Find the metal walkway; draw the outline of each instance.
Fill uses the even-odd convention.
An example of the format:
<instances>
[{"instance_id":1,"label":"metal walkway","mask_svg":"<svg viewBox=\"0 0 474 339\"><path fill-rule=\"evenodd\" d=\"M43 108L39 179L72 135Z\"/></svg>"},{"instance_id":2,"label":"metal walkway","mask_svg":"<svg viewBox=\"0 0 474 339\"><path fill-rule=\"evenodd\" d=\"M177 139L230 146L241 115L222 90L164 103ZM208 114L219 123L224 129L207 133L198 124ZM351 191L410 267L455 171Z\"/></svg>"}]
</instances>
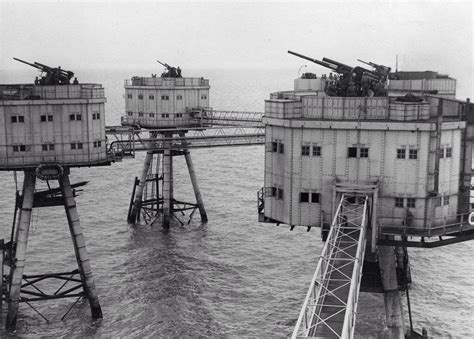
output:
<instances>
[{"instance_id":1,"label":"metal walkway","mask_svg":"<svg viewBox=\"0 0 474 339\"><path fill-rule=\"evenodd\" d=\"M366 241L366 231L368 220L369 195L353 195L343 194L334 217L328 237L322 252L308 292L298 319L292 338L302 337L353 338L357 306Z\"/></svg>"}]
</instances>

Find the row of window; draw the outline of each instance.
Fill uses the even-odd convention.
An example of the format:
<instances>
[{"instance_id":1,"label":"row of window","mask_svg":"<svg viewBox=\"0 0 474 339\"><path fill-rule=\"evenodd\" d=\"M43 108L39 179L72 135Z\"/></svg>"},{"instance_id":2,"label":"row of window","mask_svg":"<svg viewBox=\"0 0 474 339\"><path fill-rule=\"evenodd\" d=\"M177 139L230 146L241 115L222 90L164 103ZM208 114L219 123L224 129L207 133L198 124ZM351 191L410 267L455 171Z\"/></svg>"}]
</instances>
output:
<instances>
[{"instance_id":1,"label":"row of window","mask_svg":"<svg viewBox=\"0 0 474 339\"><path fill-rule=\"evenodd\" d=\"M268 197L276 197L281 200L283 199L283 189L282 189L278 187L265 187L265 196Z\"/></svg>"},{"instance_id":2,"label":"row of window","mask_svg":"<svg viewBox=\"0 0 474 339\"><path fill-rule=\"evenodd\" d=\"M170 116L170 114L168 113L162 113L161 116L163 118L169 118ZM177 118L181 118L183 117L183 113L177 113L173 115ZM155 117L155 113L147 113L150 118L154 118ZM138 115L140 117L144 117L144 114L146 113L141 112L139 112ZM127 112L128 117L129 116L133 116L133 112Z\"/></svg>"},{"instance_id":3,"label":"row of window","mask_svg":"<svg viewBox=\"0 0 474 339\"><path fill-rule=\"evenodd\" d=\"M55 150L55 144L49 143L45 143L47 144L42 144L42 151L51 151ZM26 146L24 145L14 145L13 148L13 152L26 152ZM83 143L70 143L70 149L72 150L79 149L83 149ZM93 147L96 148L100 148L103 142L99 141L94 141L93 143Z\"/></svg>"},{"instance_id":4,"label":"row of window","mask_svg":"<svg viewBox=\"0 0 474 339\"><path fill-rule=\"evenodd\" d=\"M24 116L11 116L11 122L14 123L24 123L25 121ZM53 115L40 115L40 122L49 122L53 121ZM78 114L74 113L76 114L70 114L69 117L70 121L81 121L82 119L82 114ZM101 113L97 112L92 114L92 119L95 120L100 120L100 114Z\"/></svg>"},{"instance_id":5,"label":"row of window","mask_svg":"<svg viewBox=\"0 0 474 339\"><path fill-rule=\"evenodd\" d=\"M437 197L435 202L435 206L437 207L445 205L449 205L449 196L446 196L442 197Z\"/></svg>"},{"instance_id":6,"label":"row of window","mask_svg":"<svg viewBox=\"0 0 474 339\"><path fill-rule=\"evenodd\" d=\"M313 157L314 156L321 156L321 147L319 146L312 146L312 153L311 150L311 146L309 145L303 145L302 148L302 156L309 156L311 153Z\"/></svg>"},{"instance_id":7,"label":"row of window","mask_svg":"<svg viewBox=\"0 0 474 339\"><path fill-rule=\"evenodd\" d=\"M162 95L161 98L161 100L169 100L169 95ZM143 94L138 94L138 99L143 100L144 97ZM181 95L177 95L176 98L178 100L182 100L183 98L183 96ZM207 99L207 95L206 94L202 94L201 97L201 99ZM149 100L153 100L155 99L154 95L149 95ZM128 94L127 97L128 99L132 99L133 97L133 95L132 94Z\"/></svg>"},{"instance_id":8,"label":"row of window","mask_svg":"<svg viewBox=\"0 0 474 339\"><path fill-rule=\"evenodd\" d=\"M415 208L416 206L416 199L414 198L395 198L395 207L404 208L402 207Z\"/></svg>"},{"instance_id":9,"label":"row of window","mask_svg":"<svg viewBox=\"0 0 474 339\"><path fill-rule=\"evenodd\" d=\"M408 151L408 159L417 159L418 155L418 150L413 148L410 148ZM397 159L406 159L406 157L407 153L405 148L400 148L402 149L397 149Z\"/></svg>"},{"instance_id":10,"label":"row of window","mask_svg":"<svg viewBox=\"0 0 474 339\"><path fill-rule=\"evenodd\" d=\"M350 158L369 158L369 148L363 147L349 147L347 155ZM413 148L408 148L408 153L406 148L397 149L397 159L418 159L418 150ZM314 156L321 156L321 147L319 146L303 145L301 148L301 156L310 156L311 153L313 157ZM272 142L271 152L283 153L284 147L283 143L278 141ZM442 149L440 154L440 158L448 158L452 157L452 147L446 147Z\"/></svg>"}]
</instances>

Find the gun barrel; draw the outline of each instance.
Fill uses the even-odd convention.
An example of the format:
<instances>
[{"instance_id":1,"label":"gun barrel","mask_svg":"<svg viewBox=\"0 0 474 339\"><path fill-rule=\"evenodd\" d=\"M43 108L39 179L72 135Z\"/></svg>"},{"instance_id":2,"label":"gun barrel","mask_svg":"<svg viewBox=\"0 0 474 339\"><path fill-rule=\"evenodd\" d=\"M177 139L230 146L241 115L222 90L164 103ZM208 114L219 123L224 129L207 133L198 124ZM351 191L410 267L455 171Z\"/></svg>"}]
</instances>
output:
<instances>
[{"instance_id":1,"label":"gun barrel","mask_svg":"<svg viewBox=\"0 0 474 339\"><path fill-rule=\"evenodd\" d=\"M157 62L166 67L166 64L162 63L161 61L157 60Z\"/></svg>"},{"instance_id":2,"label":"gun barrel","mask_svg":"<svg viewBox=\"0 0 474 339\"><path fill-rule=\"evenodd\" d=\"M336 61L325 57L324 56L322 60L326 62L337 66L338 67L342 67L347 69L350 70L352 69L352 67Z\"/></svg>"},{"instance_id":3,"label":"gun barrel","mask_svg":"<svg viewBox=\"0 0 474 339\"><path fill-rule=\"evenodd\" d=\"M373 67L377 66L379 66L371 62L367 62L360 59L357 59L358 61L365 64Z\"/></svg>"},{"instance_id":4,"label":"gun barrel","mask_svg":"<svg viewBox=\"0 0 474 339\"><path fill-rule=\"evenodd\" d=\"M335 69L333 66L328 63L311 58L295 52L288 50L288 53L294 55L312 62L320 65L324 67L329 68L335 70Z\"/></svg>"},{"instance_id":5,"label":"gun barrel","mask_svg":"<svg viewBox=\"0 0 474 339\"><path fill-rule=\"evenodd\" d=\"M25 61L15 57L13 59L23 63L31 66L36 68L40 68L40 67L36 65Z\"/></svg>"}]
</instances>

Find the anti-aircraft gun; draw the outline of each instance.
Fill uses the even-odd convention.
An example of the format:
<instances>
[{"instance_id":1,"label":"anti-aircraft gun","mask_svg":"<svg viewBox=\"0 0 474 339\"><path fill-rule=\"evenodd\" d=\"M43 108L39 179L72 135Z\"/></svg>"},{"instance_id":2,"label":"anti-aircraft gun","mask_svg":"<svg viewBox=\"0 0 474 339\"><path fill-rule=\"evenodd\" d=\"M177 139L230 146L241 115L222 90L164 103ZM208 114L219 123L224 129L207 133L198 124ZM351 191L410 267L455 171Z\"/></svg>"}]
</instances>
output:
<instances>
[{"instance_id":1,"label":"anti-aircraft gun","mask_svg":"<svg viewBox=\"0 0 474 339\"><path fill-rule=\"evenodd\" d=\"M349 96L365 96L371 84L376 84L381 80L381 76L375 72L358 66L353 67L325 57L320 61L292 51L288 51L288 53L315 63L332 70L340 75L340 79L334 88L329 87L329 91L328 95ZM381 96L381 89L379 94Z\"/></svg>"},{"instance_id":2,"label":"anti-aircraft gun","mask_svg":"<svg viewBox=\"0 0 474 339\"><path fill-rule=\"evenodd\" d=\"M39 69L40 71L45 73L38 81L34 81L36 85L70 85L70 80L74 77L74 73L71 71L64 70L60 67L54 68L48 66L37 62L31 63L25 61L17 58L13 58L13 59L33 67Z\"/></svg>"},{"instance_id":3,"label":"anti-aircraft gun","mask_svg":"<svg viewBox=\"0 0 474 339\"><path fill-rule=\"evenodd\" d=\"M181 78L181 70L179 66L177 68L171 66L166 63L162 63L161 61L157 60L157 62L164 66L167 70L161 74L161 77L164 78Z\"/></svg>"},{"instance_id":4,"label":"anti-aircraft gun","mask_svg":"<svg viewBox=\"0 0 474 339\"><path fill-rule=\"evenodd\" d=\"M384 82L386 81L391 70L391 68L387 66L376 64L372 62L367 62L360 59L356 59L360 62L370 66L374 68L375 73L379 74L381 78L382 78Z\"/></svg>"}]
</instances>

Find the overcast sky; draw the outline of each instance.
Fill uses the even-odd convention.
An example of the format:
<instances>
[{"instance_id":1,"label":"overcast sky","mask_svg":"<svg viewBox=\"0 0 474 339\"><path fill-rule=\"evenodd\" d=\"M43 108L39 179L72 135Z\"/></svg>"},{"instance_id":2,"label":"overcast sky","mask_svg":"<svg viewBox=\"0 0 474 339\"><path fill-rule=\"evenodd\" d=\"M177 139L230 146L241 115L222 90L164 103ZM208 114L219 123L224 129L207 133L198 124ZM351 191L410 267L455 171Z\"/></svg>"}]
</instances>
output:
<instances>
[{"instance_id":1,"label":"overcast sky","mask_svg":"<svg viewBox=\"0 0 474 339\"><path fill-rule=\"evenodd\" d=\"M323 1L301 2L192 2L186 1L176 2L110 1L106 2L64 1L37 2L0 0L0 69L20 68L24 66L12 60L13 56L54 66L61 65L67 69L92 68L155 68L157 58L172 64L187 68L244 67L258 68L297 67L305 62L286 53L289 49L320 59L325 56L352 65L360 58L395 67L395 56L399 54L399 70L434 70L460 77L469 74L472 90L473 60L473 9L471 1L455 2L348 1L344 2Z\"/></svg>"}]
</instances>

